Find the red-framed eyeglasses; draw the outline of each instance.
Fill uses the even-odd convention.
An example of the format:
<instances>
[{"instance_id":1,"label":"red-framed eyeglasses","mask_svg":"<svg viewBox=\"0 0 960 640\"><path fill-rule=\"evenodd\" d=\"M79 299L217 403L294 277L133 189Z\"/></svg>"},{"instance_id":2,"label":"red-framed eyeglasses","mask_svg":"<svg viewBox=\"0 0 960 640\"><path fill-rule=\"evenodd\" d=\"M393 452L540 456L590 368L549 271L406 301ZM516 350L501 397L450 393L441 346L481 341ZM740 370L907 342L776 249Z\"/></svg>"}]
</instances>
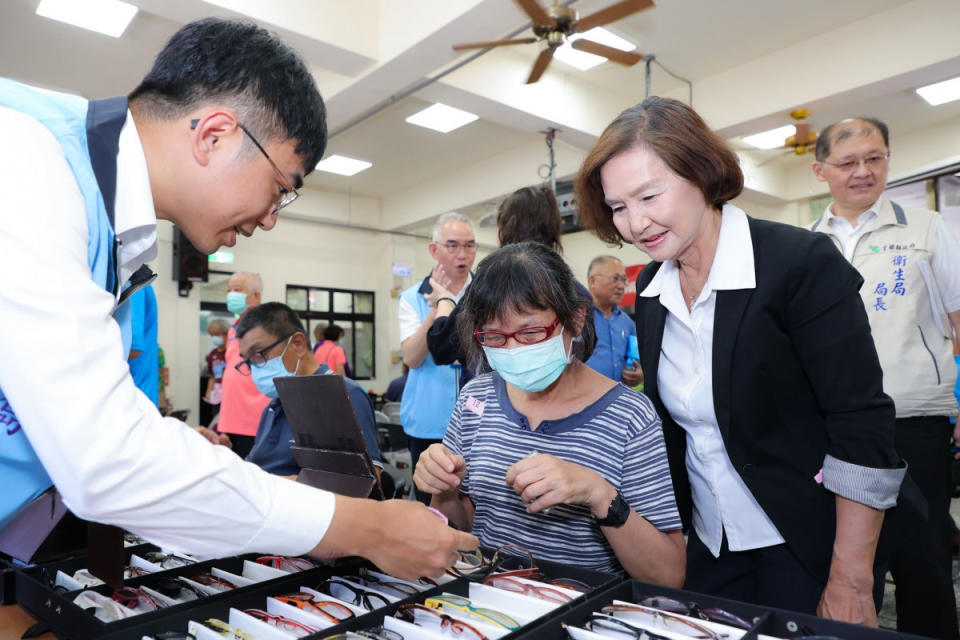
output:
<instances>
[{"instance_id":1,"label":"red-framed eyeglasses","mask_svg":"<svg viewBox=\"0 0 960 640\"><path fill-rule=\"evenodd\" d=\"M482 330L478 327L473 334L474 340L481 346L496 348L502 348L510 337L522 345L538 344L545 341L552 336L554 329L560 324L560 320L557 316L552 323L546 326L536 326L526 327L514 332L503 332L492 330Z\"/></svg>"}]
</instances>

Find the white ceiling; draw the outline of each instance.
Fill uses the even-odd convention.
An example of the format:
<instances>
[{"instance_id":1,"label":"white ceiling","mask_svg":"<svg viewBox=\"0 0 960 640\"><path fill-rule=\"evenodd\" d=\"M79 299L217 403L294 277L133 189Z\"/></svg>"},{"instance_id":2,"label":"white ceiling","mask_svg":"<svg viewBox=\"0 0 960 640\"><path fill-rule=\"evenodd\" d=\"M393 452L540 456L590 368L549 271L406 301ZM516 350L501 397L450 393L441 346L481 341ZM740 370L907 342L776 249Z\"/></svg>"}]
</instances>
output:
<instances>
[{"instance_id":1,"label":"white ceiling","mask_svg":"<svg viewBox=\"0 0 960 640\"><path fill-rule=\"evenodd\" d=\"M39 17L34 12L39 0L4 0L0 5L0 74L41 86L96 97L126 93L137 84L168 37L185 22L204 15L252 16L299 49L314 71L329 108L332 137L328 151L372 161L373 168L349 178L316 172L307 179L307 187L379 198L395 207L398 227L416 222L417 208L425 220L450 208L485 202L528 182L548 156L541 131L551 126L560 129L559 142L569 150L560 173L575 171L576 150L585 151L612 116L644 96L644 63L628 69L608 62L584 73L555 60L539 84L527 87L522 83L541 45L510 47L485 53L451 74L403 99L395 98L471 55L452 52L454 42L495 39L524 26L527 17L509 0L330 0L128 0L142 9L119 40ZM693 80L693 106L724 135L734 136L789 123L789 109L810 105L814 130L849 115L874 115L888 122L895 137L924 126L960 118L960 102L932 109L911 92L914 86L960 74L960 39L954 35L960 4L954 0L805 0L801 3L764 0L659 0L656 6L610 26L679 76ZM447 135L404 123L406 117L437 99L479 114L481 119ZM687 87L654 64L651 75L654 93L687 98ZM483 159L513 157L526 165L522 170L495 172ZM611 4L613 0L581 0L572 4L585 15ZM383 106L377 114L340 133L354 119ZM433 199L417 189L451 192Z\"/></svg>"}]
</instances>

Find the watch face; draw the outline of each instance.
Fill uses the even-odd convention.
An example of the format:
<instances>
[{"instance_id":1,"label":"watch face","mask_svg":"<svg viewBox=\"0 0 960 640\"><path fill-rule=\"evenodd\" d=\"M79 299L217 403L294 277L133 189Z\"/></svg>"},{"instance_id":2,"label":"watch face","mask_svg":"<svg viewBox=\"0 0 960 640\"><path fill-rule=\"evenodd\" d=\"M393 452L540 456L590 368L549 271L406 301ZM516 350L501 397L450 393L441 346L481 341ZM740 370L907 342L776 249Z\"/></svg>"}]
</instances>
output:
<instances>
[{"instance_id":1,"label":"watch face","mask_svg":"<svg viewBox=\"0 0 960 640\"><path fill-rule=\"evenodd\" d=\"M620 526L624 524L628 518L630 509L622 494L618 491L609 508L607 516L598 522L603 526Z\"/></svg>"}]
</instances>

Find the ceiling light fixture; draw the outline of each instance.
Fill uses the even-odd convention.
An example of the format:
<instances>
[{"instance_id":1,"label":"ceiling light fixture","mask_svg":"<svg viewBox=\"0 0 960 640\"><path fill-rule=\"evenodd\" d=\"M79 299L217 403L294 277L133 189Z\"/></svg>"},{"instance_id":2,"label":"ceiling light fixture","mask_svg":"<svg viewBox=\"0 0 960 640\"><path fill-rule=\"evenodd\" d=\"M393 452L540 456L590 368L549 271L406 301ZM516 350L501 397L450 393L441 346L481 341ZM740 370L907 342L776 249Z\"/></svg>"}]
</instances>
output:
<instances>
[{"instance_id":1,"label":"ceiling light fixture","mask_svg":"<svg viewBox=\"0 0 960 640\"><path fill-rule=\"evenodd\" d=\"M138 7L119 0L41 0L36 12L39 15L117 38L121 36L138 11Z\"/></svg>"},{"instance_id":2,"label":"ceiling light fixture","mask_svg":"<svg viewBox=\"0 0 960 640\"><path fill-rule=\"evenodd\" d=\"M570 36L562 46L558 47L554 54L555 58L582 71L585 71L607 61L607 58L577 50L571 46L570 42L583 38L625 51L630 51L636 49L635 45L602 27L595 27L587 31Z\"/></svg>"},{"instance_id":3,"label":"ceiling light fixture","mask_svg":"<svg viewBox=\"0 0 960 640\"><path fill-rule=\"evenodd\" d=\"M436 103L431 106L416 113L406 118L406 122L443 133L447 133L463 126L478 119L478 115L440 103Z\"/></svg>"},{"instance_id":4,"label":"ceiling light fixture","mask_svg":"<svg viewBox=\"0 0 960 640\"><path fill-rule=\"evenodd\" d=\"M743 137L743 142L756 148L765 150L774 149L785 145L786 138L794 134L795 128L792 124L784 126Z\"/></svg>"},{"instance_id":5,"label":"ceiling light fixture","mask_svg":"<svg viewBox=\"0 0 960 640\"><path fill-rule=\"evenodd\" d=\"M322 160L316 165L316 169L322 171L345 176L352 176L371 167L372 163L367 161L334 154Z\"/></svg>"},{"instance_id":6,"label":"ceiling light fixture","mask_svg":"<svg viewBox=\"0 0 960 640\"><path fill-rule=\"evenodd\" d=\"M936 106L942 104L960 99L960 77L929 85L916 89L916 93L932 106Z\"/></svg>"}]
</instances>

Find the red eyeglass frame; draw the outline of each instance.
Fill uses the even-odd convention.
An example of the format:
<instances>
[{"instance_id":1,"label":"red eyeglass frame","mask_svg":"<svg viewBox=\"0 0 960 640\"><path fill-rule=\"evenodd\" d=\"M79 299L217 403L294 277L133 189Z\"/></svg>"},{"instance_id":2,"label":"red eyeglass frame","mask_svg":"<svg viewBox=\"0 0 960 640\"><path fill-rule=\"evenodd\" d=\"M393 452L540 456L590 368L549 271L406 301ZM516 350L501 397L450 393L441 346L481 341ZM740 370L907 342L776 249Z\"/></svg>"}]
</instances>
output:
<instances>
[{"instance_id":1,"label":"red eyeglass frame","mask_svg":"<svg viewBox=\"0 0 960 640\"><path fill-rule=\"evenodd\" d=\"M473 333L473 339L481 346L486 346L492 348L503 348L511 337L518 343L524 345L530 345L542 343L551 338L554 330L560 323L560 317L555 317L554 321L548 325L533 326L525 327L513 332L504 332L493 330L483 330L478 327ZM535 342L522 342L516 339L517 334L538 329L546 329L546 334L544 338ZM497 347L484 344L479 337L484 334L490 334L504 336L504 344Z\"/></svg>"}]
</instances>

